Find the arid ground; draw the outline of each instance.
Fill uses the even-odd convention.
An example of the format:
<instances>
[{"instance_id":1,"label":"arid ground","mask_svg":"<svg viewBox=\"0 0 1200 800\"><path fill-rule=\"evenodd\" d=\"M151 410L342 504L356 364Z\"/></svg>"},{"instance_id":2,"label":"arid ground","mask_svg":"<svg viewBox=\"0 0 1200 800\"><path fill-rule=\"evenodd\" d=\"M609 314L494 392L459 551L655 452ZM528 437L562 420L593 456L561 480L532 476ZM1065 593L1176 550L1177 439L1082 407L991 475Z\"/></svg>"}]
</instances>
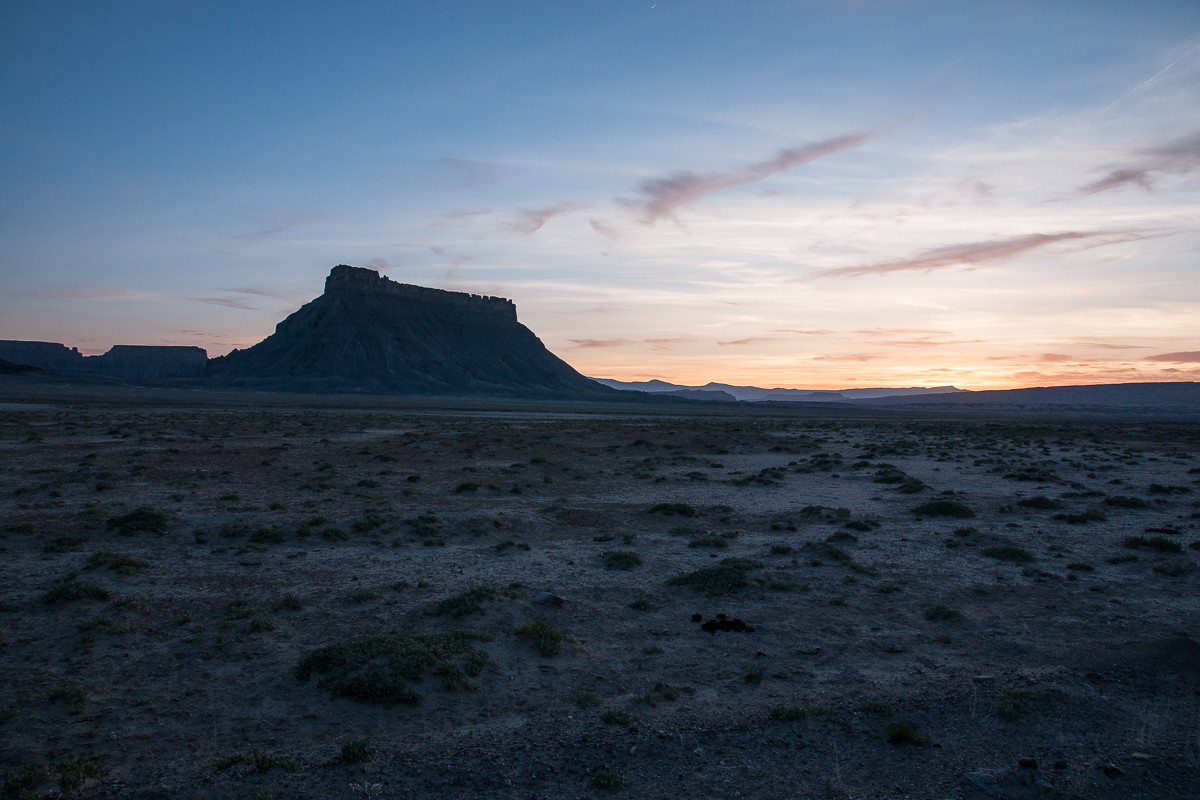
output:
<instances>
[{"instance_id":1,"label":"arid ground","mask_svg":"<svg viewBox=\"0 0 1200 800\"><path fill-rule=\"evenodd\" d=\"M635 798L982 797L1179 798L1200 796L1200 424L1164 421L928 419L644 411L568 413L530 409L341 409L331 408L50 403L0 406L0 795L165 798Z\"/></svg>"}]
</instances>

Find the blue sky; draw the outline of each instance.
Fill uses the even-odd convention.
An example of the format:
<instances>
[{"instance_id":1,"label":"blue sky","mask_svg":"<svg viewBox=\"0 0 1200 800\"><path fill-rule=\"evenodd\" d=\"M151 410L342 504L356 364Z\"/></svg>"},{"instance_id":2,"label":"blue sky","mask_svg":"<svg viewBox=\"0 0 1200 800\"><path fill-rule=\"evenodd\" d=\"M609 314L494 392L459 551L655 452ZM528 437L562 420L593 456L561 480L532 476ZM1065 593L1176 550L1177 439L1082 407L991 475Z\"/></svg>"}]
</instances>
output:
<instances>
[{"instance_id":1,"label":"blue sky","mask_svg":"<svg viewBox=\"0 0 1200 800\"><path fill-rule=\"evenodd\" d=\"M197 344L215 355L259 341L288 313L316 295L332 264L372 266L399 281L513 297L523 321L578 370L600 377L812 387L945 384L974 388L1145 380L1192 380L1200 377L1200 179L1200 6L1193 2L611 2L587 3L5 3L0 9L0 337L60 341L97 353L116 343Z\"/></svg>"}]
</instances>

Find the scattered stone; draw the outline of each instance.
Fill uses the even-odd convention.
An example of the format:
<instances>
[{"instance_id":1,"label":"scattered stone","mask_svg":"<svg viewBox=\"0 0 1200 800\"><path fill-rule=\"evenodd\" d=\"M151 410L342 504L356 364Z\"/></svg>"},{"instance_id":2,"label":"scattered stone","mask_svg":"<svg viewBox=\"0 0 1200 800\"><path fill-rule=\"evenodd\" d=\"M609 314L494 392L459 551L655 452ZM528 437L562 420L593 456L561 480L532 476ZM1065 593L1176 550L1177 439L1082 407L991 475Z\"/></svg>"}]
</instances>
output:
<instances>
[{"instance_id":1,"label":"scattered stone","mask_svg":"<svg viewBox=\"0 0 1200 800\"><path fill-rule=\"evenodd\" d=\"M994 683L996 679L995 676L989 675L978 675L973 677L973 682L981 684L987 684Z\"/></svg>"},{"instance_id":2,"label":"scattered stone","mask_svg":"<svg viewBox=\"0 0 1200 800\"><path fill-rule=\"evenodd\" d=\"M702 623L701 630L709 633L713 635L719 630L729 632L755 632L756 628L737 618L732 619L728 619L726 614L717 614L716 618Z\"/></svg>"},{"instance_id":3,"label":"scattered stone","mask_svg":"<svg viewBox=\"0 0 1200 800\"><path fill-rule=\"evenodd\" d=\"M1023 757L1018 760L1018 766L999 775L984 771L971 772L964 775L961 781L965 788L964 795L965 800L981 800L986 797L995 800L1044 800L1063 797L1063 793L1054 787L1050 782L1037 768L1036 762L1033 758Z\"/></svg>"},{"instance_id":4,"label":"scattered stone","mask_svg":"<svg viewBox=\"0 0 1200 800\"><path fill-rule=\"evenodd\" d=\"M562 607L566 601L564 597L548 592L543 591L536 596L534 602L538 604L554 607Z\"/></svg>"},{"instance_id":5,"label":"scattered stone","mask_svg":"<svg viewBox=\"0 0 1200 800\"><path fill-rule=\"evenodd\" d=\"M695 623L699 623L703 621L703 614L692 614L691 617L691 621Z\"/></svg>"},{"instance_id":6,"label":"scattered stone","mask_svg":"<svg viewBox=\"0 0 1200 800\"><path fill-rule=\"evenodd\" d=\"M821 651L820 646L809 646L805 647L797 648L797 653L803 655L818 655Z\"/></svg>"},{"instance_id":7,"label":"scattered stone","mask_svg":"<svg viewBox=\"0 0 1200 800\"><path fill-rule=\"evenodd\" d=\"M1148 754L1140 752L1135 752L1130 754L1130 758L1141 761L1147 761L1152 760L1152 756Z\"/></svg>"},{"instance_id":8,"label":"scattered stone","mask_svg":"<svg viewBox=\"0 0 1200 800\"><path fill-rule=\"evenodd\" d=\"M1105 776L1113 779L1124 776L1125 772L1114 764L1100 765L1099 768L1105 775Z\"/></svg>"}]
</instances>

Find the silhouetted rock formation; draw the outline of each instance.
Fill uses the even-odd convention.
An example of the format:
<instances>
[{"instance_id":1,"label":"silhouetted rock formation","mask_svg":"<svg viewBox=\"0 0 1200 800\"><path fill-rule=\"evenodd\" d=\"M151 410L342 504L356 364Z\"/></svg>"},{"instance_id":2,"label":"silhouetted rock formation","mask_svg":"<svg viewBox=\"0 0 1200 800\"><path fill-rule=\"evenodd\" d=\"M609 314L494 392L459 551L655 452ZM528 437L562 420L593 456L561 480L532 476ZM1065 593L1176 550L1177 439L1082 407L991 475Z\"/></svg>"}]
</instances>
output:
<instances>
[{"instance_id":1,"label":"silhouetted rock formation","mask_svg":"<svg viewBox=\"0 0 1200 800\"><path fill-rule=\"evenodd\" d=\"M354 392L441 395L483 394L532 397L593 397L606 400L621 394L583 376L547 350L540 340L517 320L515 305L508 299L453 292L396 283L371 270L339 265L328 276L323 294L280 322L273 334L255 346L209 361L207 384L214 386L309 392Z\"/></svg>"},{"instance_id":2,"label":"silhouetted rock formation","mask_svg":"<svg viewBox=\"0 0 1200 800\"><path fill-rule=\"evenodd\" d=\"M95 375L127 380L150 380L164 378L194 376L202 373L208 361L206 351L199 347L116 345L100 356L84 356L75 348L69 348L59 343L28 341L2 340L0 344L0 359L13 363L73 375Z\"/></svg>"}]
</instances>

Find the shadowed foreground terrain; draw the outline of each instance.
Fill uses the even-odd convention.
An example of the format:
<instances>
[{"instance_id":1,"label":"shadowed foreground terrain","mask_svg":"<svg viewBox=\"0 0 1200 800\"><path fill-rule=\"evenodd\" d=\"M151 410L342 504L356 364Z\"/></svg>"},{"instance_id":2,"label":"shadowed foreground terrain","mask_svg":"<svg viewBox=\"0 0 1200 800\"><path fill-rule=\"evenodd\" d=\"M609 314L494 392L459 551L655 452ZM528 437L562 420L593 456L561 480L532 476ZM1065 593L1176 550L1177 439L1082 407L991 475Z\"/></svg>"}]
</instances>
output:
<instances>
[{"instance_id":1,"label":"shadowed foreground terrain","mask_svg":"<svg viewBox=\"0 0 1200 800\"><path fill-rule=\"evenodd\" d=\"M0 407L0 798L67 792L83 797L195 798L952 797L1184 798L1200 793L1200 649L1198 636L1200 427L1193 423L798 418L794 416L697 416L461 410L132 406L46 403Z\"/></svg>"}]
</instances>

